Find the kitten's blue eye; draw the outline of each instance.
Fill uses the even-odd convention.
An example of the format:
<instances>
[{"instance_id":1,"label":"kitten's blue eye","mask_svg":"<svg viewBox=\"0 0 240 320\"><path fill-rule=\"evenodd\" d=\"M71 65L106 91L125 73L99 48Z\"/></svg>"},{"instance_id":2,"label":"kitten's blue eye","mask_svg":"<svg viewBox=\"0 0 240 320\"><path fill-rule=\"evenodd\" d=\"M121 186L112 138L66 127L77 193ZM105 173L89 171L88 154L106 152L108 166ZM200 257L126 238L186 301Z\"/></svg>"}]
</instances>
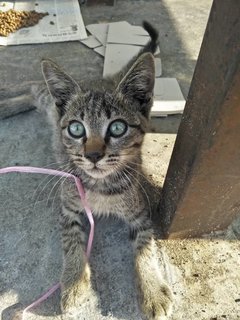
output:
<instances>
[{"instance_id":1,"label":"kitten's blue eye","mask_svg":"<svg viewBox=\"0 0 240 320\"><path fill-rule=\"evenodd\" d=\"M74 138L80 138L84 136L85 134L85 129L82 123L75 121L71 123L70 124L68 127L68 131L70 135Z\"/></svg>"},{"instance_id":2,"label":"kitten's blue eye","mask_svg":"<svg viewBox=\"0 0 240 320\"><path fill-rule=\"evenodd\" d=\"M115 120L117 121L112 122L110 126L109 127L109 132L112 137L121 137L127 130L127 125L124 121L120 120Z\"/></svg>"}]
</instances>

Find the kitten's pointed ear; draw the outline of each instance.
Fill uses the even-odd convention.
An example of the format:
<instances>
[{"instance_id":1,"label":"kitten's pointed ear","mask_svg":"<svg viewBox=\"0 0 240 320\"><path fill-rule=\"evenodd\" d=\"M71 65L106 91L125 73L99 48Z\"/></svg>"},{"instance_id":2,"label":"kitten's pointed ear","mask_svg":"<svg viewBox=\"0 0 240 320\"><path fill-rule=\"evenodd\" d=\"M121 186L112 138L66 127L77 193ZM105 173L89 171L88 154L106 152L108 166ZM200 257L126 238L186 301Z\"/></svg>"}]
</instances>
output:
<instances>
[{"instance_id":1,"label":"kitten's pointed ear","mask_svg":"<svg viewBox=\"0 0 240 320\"><path fill-rule=\"evenodd\" d=\"M139 106L139 111L146 117L150 116L149 115L152 104L154 84L155 80L155 69L154 58L151 53L143 53L137 60L121 81L117 88L117 92L121 94L123 98L128 99L130 103L133 102L137 102Z\"/></svg>"},{"instance_id":2,"label":"kitten's pointed ear","mask_svg":"<svg viewBox=\"0 0 240 320\"><path fill-rule=\"evenodd\" d=\"M42 72L46 83L50 93L55 100L56 106L60 108L62 114L68 101L73 94L80 92L80 88L76 81L72 79L72 77L67 74L62 70L60 68L57 64L50 60L43 60L41 65L42 67Z\"/></svg>"}]
</instances>

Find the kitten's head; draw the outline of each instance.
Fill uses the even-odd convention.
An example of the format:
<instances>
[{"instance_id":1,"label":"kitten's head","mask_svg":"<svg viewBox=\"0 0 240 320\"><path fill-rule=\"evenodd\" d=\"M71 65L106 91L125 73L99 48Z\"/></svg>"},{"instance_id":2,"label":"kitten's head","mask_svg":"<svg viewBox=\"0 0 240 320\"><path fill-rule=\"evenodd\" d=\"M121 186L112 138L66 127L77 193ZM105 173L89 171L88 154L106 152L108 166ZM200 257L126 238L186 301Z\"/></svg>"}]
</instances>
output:
<instances>
[{"instance_id":1,"label":"kitten's head","mask_svg":"<svg viewBox=\"0 0 240 320\"><path fill-rule=\"evenodd\" d=\"M63 71L52 61L46 60L42 61L42 70L50 93L54 99L59 116L57 123L60 129L62 142L69 157L77 170L79 168L89 175L97 180L118 172L122 169L135 164L140 164L141 160L140 150L147 124L150 111L152 105L154 82L154 61L151 53L146 53L141 55L126 74L110 89L103 90L91 89L86 90L82 88L68 75Z\"/></svg>"}]
</instances>

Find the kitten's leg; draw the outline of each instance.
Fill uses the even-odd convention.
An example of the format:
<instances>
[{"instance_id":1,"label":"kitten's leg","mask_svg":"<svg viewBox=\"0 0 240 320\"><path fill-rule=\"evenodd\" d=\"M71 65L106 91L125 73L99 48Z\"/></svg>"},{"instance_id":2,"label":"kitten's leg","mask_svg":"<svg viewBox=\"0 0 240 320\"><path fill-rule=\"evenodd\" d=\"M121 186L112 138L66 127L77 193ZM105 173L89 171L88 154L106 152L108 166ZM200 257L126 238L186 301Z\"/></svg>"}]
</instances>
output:
<instances>
[{"instance_id":1,"label":"kitten's leg","mask_svg":"<svg viewBox=\"0 0 240 320\"><path fill-rule=\"evenodd\" d=\"M146 315L148 320L152 320L163 319L171 313L172 301L172 292L164 280L160 272L157 260L157 254L154 242L153 235L152 222L146 217L145 219L142 214L138 219L132 221L130 226L132 230L135 259L135 265L137 284L140 291L140 299L142 311Z\"/></svg>"},{"instance_id":2,"label":"kitten's leg","mask_svg":"<svg viewBox=\"0 0 240 320\"><path fill-rule=\"evenodd\" d=\"M90 270L85 253L86 237L82 220L84 213L78 211L71 200L67 203L63 201L61 218L60 220L62 228L62 242L64 254L64 259L63 270L61 280L62 298L61 305L63 311L75 311L88 296L90 285Z\"/></svg>"}]
</instances>

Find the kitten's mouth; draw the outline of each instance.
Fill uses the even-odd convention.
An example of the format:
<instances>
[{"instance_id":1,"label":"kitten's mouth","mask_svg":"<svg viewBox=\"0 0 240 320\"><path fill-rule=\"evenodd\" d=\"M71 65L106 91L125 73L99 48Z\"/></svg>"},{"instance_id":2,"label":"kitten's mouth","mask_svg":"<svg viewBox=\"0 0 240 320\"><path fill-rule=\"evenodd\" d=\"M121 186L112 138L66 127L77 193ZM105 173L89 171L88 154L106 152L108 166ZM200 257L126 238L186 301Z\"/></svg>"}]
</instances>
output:
<instances>
[{"instance_id":1,"label":"kitten's mouth","mask_svg":"<svg viewBox=\"0 0 240 320\"><path fill-rule=\"evenodd\" d=\"M110 170L107 170L101 169L95 165L94 166L94 167L90 169L85 170L87 174L96 179L104 178L105 177L109 175L110 174Z\"/></svg>"}]
</instances>

